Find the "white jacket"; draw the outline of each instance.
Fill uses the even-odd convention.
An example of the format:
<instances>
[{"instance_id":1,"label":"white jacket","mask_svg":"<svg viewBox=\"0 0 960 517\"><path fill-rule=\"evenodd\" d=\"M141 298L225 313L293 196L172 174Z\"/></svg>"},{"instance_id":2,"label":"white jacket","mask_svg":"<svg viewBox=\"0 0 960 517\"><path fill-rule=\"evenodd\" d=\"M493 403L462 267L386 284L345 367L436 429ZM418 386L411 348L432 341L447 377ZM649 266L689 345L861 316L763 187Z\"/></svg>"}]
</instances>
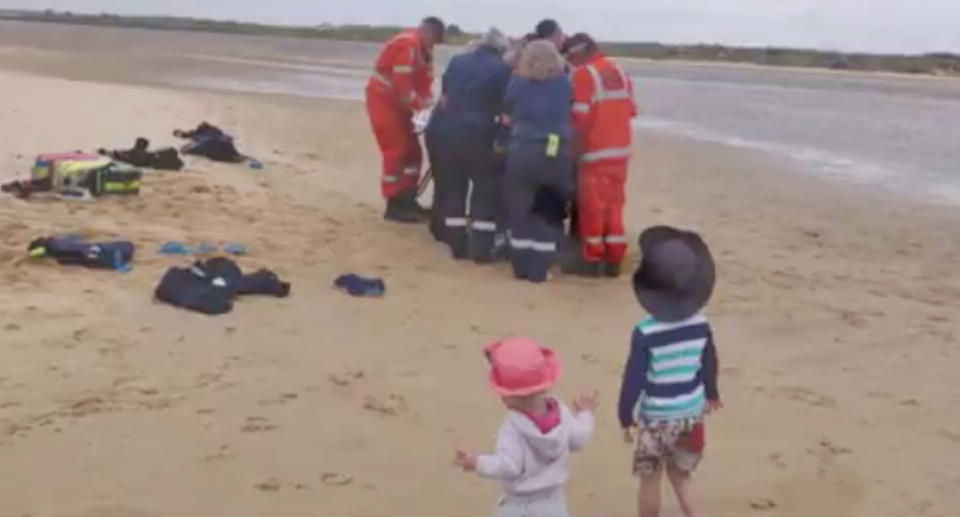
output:
<instances>
[{"instance_id":1,"label":"white jacket","mask_svg":"<svg viewBox=\"0 0 960 517\"><path fill-rule=\"evenodd\" d=\"M477 460L477 473L483 477L501 481L506 495L523 495L558 488L565 484L569 476L566 461L570 452L583 449L594 431L594 417L591 412L583 411L576 414L560 402L560 424L545 435L528 417L519 412L510 410L499 431L495 454L480 456Z\"/></svg>"}]
</instances>

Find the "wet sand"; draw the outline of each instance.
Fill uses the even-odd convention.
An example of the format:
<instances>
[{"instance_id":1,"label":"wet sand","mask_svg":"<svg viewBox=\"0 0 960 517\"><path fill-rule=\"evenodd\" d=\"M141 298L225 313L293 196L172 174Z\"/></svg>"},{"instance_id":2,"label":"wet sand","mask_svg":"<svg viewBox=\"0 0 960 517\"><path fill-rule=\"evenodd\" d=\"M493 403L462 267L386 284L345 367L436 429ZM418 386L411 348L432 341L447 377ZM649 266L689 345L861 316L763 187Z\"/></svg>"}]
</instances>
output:
<instances>
[{"instance_id":1,"label":"wet sand","mask_svg":"<svg viewBox=\"0 0 960 517\"><path fill-rule=\"evenodd\" d=\"M453 447L489 449L503 410L485 387L481 347L493 338L524 333L558 348L566 365L560 395L597 387L604 401L595 443L575 460L568 493L575 515L634 516L629 451L620 441L613 408L631 327L641 317L626 280L593 282L561 277L541 288L513 282L504 266L482 268L451 261L422 229L384 225L377 193L377 157L362 106L354 102L214 93L120 84L125 67L87 61L51 69L0 72L0 171L27 171L32 155L49 150L125 146L142 134L162 146L176 143L169 131L208 119L235 132L243 149L267 163L264 172L192 160L182 173L150 173L140 198L69 204L0 198L0 493L4 515L43 517L287 516L490 515L497 487L456 473L450 463ZM668 223L699 229L712 246L720 267L718 292L707 313L713 320L722 364L721 389L728 408L709 422L708 453L697 479L709 516L955 516L960 468L960 388L955 374L960 355L959 209L912 203L900 197L805 174L780 174L792 164L758 153L665 136L643 135L632 165L627 211L632 241L647 224ZM230 315L210 319L154 303L151 292L165 269L188 259L157 256L157 245L171 240L245 243L252 252L240 261L245 268L269 267L294 284L290 299L243 298ZM25 246L35 237L62 231L132 239L139 247L135 269L129 275L71 269L24 259ZM389 296L379 301L354 300L330 288L332 280L343 271L383 276Z\"/></svg>"}]
</instances>

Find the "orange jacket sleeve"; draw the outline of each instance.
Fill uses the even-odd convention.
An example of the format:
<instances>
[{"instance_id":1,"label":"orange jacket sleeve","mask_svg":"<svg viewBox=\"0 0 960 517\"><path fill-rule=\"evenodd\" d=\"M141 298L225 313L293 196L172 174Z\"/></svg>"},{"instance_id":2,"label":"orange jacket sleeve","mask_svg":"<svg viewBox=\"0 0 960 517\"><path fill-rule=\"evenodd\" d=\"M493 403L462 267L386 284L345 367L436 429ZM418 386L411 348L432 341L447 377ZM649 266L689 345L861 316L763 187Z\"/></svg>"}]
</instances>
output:
<instances>
[{"instance_id":1,"label":"orange jacket sleeve","mask_svg":"<svg viewBox=\"0 0 960 517\"><path fill-rule=\"evenodd\" d=\"M593 80L587 69L582 67L575 70L572 77L573 101L571 108L572 125L573 127L578 146L582 147L584 136L589 128L590 117L593 106L594 88L595 88Z\"/></svg>"},{"instance_id":2,"label":"orange jacket sleeve","mask_svg":"<svg viewBox=\"0 0 960 517\"><path fill-rule=\"evenodd\" d=\"M419 50L415 41L402 41L397 43L392 55L391 64L391 75L393 82L393 91L396 99L402 106L414 108L417 100L417 94L414 87L413 73Z\"/></svg>"},{"instance_id":3,"label":"orange jacket sleeve","mask_svg":"<svg viewBox=\"0 0 960 517\"><path fill-rule=\"evenodd\" d=\"M414 109L423 109L433 102L432 86L433 86L434 71L432 59L424 55L421 63L414 71L413 82L414 80L414 90L417 96L415 102Z\"/></svg>"}]
</instances>

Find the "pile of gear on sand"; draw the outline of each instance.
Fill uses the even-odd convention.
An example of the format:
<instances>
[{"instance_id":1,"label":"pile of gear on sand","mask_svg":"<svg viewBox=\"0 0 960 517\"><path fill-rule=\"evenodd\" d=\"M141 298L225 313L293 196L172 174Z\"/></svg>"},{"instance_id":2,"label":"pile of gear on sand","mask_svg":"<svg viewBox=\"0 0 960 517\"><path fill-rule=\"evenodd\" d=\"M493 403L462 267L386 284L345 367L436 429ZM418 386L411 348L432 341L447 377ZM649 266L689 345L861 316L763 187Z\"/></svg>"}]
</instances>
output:
<instances>
[{"instance_id":1,"label":"pile of gear on sand","mask_svg":"<svg viewBox=\"0 0 960 517\"><path fill-rule=\"evenodd\" d=\"M147 138L137 138L132 148L115 150L99 149L96 154L83 152L43 153L35 159L29 178L2 184L2 191L24 200L39 197L92 200L108 196L135 196L140 194L144 169L179 171L186 166L180 154L203 157L213 161L240 164L245 163L252 168L261 169L263 164L238 152L233 137L219 128L205 122L190 131L174 130L174 136L190 141L179 149L168 147L152 150ZM262 269L246 275L232 259L214 256L185 267L171 267L164 274L153 293L155 299L173 306L209 315L218 315L230 312L237 297L247 295L289 296L291 284L283 281L273 271ZM35 238L27 247L27 256L36 260L49 259L63 266L74 266L125 273L132 269L136 246L129 240L91 241L74 234ZM193 249L178 243L165 243L157 252L166 255L215 254L219 249L205 244ZM229 243L222 250L233 255L246 255L246 248L241 244Z\"/></svg>"},{"instance_id":2,"label":"pile of gear on sand","mask_svg":"<svg viewBox=\"0 0 960 517\"><path fill-rule=\"evenodd\" d=\"M193 130L174 130L173 135L190 141L178 149L169 146L151 151L149 139L139 137L132 148L115 150L99 149L96 153L72 152L43 153L36 157L28 178L9 182L0 185L2 192L24 199L37 195L50 195L66 199L88 199L114 195L139 195L144 169L175 171L183 170L184 164L180 154L204 157L213 161L228 163L246 163L252 168L263 168L259 161L242 154L237 150L234 138L219 128L204 121Z\"/></svg>"}]
</instances>

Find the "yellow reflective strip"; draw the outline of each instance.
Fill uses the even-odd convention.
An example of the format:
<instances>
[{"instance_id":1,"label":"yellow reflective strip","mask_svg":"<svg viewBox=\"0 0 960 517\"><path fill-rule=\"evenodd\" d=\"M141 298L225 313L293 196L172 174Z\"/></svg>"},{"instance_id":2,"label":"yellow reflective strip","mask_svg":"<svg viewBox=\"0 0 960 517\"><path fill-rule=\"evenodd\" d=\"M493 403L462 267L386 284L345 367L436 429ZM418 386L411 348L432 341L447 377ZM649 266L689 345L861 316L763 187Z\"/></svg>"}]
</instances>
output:
<instances>
[{"instance_id":1,"label":"yellow reflective strip","mask_svg":"<svg viewBox=\"0 0 960 517\"><path fill-rule=\"evenodd\" d=\"M139 189L141 185L141 181L123 182L113 182L109 181L104 183L104 189L107 191L111 191L134 190Z\"/></svg>"},{"instance_id":2,"label":"yellow reflective strip","mask_svg":"<svg viewBox=\"0 0 960 517\"><path fill-rule=\"evenodd\" d=\"M558 153L559 153L560 139L559 135L552 133L548 135L548 139L545 154L549 157L557 157Z\"/></svg>"}]
</instances>

